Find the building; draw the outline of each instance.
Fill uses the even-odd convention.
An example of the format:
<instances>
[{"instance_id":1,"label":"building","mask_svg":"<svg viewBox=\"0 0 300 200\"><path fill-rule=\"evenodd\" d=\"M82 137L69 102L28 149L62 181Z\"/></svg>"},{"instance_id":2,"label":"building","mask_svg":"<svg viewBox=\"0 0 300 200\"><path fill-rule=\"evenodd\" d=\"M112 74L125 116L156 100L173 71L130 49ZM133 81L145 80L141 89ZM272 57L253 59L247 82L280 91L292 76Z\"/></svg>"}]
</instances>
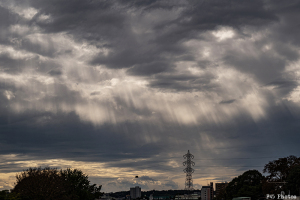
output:
<instances>
[{"instance_id":1,"label":"building","mask_svg":"<svg viewBox=\"0 0 300 200\"><path fill-rule=\"evenodd\" d=\"M105 194L101 196L100 199L96 199L99 200L112 200L112 196L111 198L108 194Z\"/></svg>"},{"instance_id":2,"label":"building","mask_svg":"<svg viewBox=\"0 0 300 200\"><path fill-rule=\"evenodd\" d=\"M212 200L214 197L214 191L213 186L213 182L210 182L210 199Z\"/></svg>"},{"instance_id":3,"label":"building","mask_svg":"<svg viewBox=\"0 0 300 200\"><path fill-rule=\"evenodd\" d=\"M222 190L226 190L225 189L228 185L228 183L226 182L224 183L216 183L215 186L216 192L216 196L218 196Z\"/></svg>"},{"instance_id":4,"label":"building","mask_svg":"<svg viewBox=\"0 0 300 200\"><path fill-rule=\"evenodd\" d=\"M236 197L238 198L234 198L231 200L251 200L251 197Z\"/></svg>"},{"instance_id":5,"label":"building","mask_svg":"<svg viewBox=\"0 0 300 200\"><path fill-rule=\"evenodd\" d=\"M186 194L184 195L177 195L175 196L175 200L198 200L200 196L199 194L192 194L188 195Z\"/></svg>"},{"instance_id":6,"label":"building","mask_svg":"<svg viewBox=\"0 0 300 200\"><path fill-rule=\"evenodd\" d=\"M203 186L201 190L201 200L212 200L211 197L211 186Z\"/></svg>"},{"instance_id":7,"label":"building","mask_svg":"<svg viewBox=\"0 0 300 200\"><path fill-rule=\"evenodd\" d=\"M135 186L137 187L130 188L130 195L131 199L134 199L142 197L141 196L141 188L139 186Z\"/></svg>"},{"instance_id":8,"label":"building","mask_svg":"<svg viewBox=\"0 0 300 200\"><path fill-rule=\"evenodd\" d=\"M169 200L174 199L174 196L168 195L167 194L163 195L155 195L151 194L149 197L149 200Z\"/></svg>"}]
</instances>

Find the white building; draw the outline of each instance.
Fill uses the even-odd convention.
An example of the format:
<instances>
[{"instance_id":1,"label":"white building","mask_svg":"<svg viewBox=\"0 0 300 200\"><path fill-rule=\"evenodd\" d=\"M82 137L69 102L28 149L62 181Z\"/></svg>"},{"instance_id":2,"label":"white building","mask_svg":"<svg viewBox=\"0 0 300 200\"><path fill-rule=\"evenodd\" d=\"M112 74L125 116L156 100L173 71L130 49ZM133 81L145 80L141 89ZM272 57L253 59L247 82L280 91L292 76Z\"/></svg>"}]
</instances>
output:
<instances>
[{"instance_id":1,"label":"white building","mask_svg":"<svg viewBox=\"0 0 300 200\"><path fill-rule=\"evenodd\" d=\"M141 188L138 186L137 186L133 188L130 188L130 195L131 199L135 199L141 197Z\"/></svg>"}]
</instances>

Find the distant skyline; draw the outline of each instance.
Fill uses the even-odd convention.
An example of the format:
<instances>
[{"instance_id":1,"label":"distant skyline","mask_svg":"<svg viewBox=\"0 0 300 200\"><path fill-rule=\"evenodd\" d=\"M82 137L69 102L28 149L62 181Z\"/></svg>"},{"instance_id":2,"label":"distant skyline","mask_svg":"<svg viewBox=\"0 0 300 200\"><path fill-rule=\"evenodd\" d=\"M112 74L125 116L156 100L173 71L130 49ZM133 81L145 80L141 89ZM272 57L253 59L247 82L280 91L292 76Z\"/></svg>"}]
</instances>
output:
<instances>
[{"instance_id":1,"label":"distant skyline","mask_svg":"<svg viewBox=\"0 0 300 200\"><path fill-rule=\"evenodd\" d=\"M14 188L15 174L30 167L47 166L61 168L71 167L80 169L89 176L91 183L102 184L104 192L127 191L138 184L143 190L184 189L183 155L189 150L194 155L195 169L193 176L194 188L199 189L210 182L230 181L247 170L256 169L262 172L264 165L273 160L291 155L300 156L300 122L300 23L300 1L260 0L243 1L235 0L188 0L184 1L154 0L91 0L87 1L73 0L0 0L0 190Z\"/></svg>"}]
</instances>

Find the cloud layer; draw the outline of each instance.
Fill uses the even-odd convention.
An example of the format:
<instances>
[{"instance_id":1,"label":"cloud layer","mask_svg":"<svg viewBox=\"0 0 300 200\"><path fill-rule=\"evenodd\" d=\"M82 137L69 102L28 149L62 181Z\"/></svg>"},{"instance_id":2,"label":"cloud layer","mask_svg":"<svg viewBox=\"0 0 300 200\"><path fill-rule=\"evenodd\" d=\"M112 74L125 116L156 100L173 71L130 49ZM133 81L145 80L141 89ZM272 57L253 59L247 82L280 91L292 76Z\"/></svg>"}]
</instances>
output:
<instances>
[{"instance_id":1,"label":"cloud layer","mask_svg":"<svg viewBox=\"0 0 300 200\"><path fill-rule=\"evenodd\" d=\"M184 185L183 160L182 156L189 149L195 156L195 167L194 182L196 187L207 184L207 180L227 181L249 169L261 170L268 161L293 154L299 157L299 140L300 94L299 26L297 21L300 5L298 1L219 1L215 0L209 1L81 1L67 0L63 2L56 0L47 1L27 0L0 0L0 158L2 162L0 169L2 188L13 188L14 174L29 167L44 166L82 168L94 182L103 185L103 191L128 190L130 186L141 185L144 190L157 189L182 189Z\"/></svg>"}]
</instances>

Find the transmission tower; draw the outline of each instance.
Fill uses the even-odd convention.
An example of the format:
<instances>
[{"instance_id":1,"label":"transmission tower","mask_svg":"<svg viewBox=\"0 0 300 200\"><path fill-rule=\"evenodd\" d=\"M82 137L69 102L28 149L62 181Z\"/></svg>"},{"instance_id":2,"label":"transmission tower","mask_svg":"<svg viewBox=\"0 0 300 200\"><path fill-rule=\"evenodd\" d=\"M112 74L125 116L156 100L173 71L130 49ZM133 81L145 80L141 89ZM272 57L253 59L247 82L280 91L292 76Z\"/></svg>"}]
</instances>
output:
<instances>
[{"instance_id":1,"label":"transmission tower","mask_svg":"<svg viewBox=\"0 0 300 200\"><path fill-rule=\"evenodd\" d=\"M193 185L192 174L194 171L195 170L191 167L195 165L195 163L190 160L194 158L194 157L189 151L188 149L188 153L184 155L183 154L184 159L188 159L184 162L183 161L183 166L185 166L187 167L183 170L186 175L185 186L185 190L193 190Z\"/></svg>"}]
</instances>

